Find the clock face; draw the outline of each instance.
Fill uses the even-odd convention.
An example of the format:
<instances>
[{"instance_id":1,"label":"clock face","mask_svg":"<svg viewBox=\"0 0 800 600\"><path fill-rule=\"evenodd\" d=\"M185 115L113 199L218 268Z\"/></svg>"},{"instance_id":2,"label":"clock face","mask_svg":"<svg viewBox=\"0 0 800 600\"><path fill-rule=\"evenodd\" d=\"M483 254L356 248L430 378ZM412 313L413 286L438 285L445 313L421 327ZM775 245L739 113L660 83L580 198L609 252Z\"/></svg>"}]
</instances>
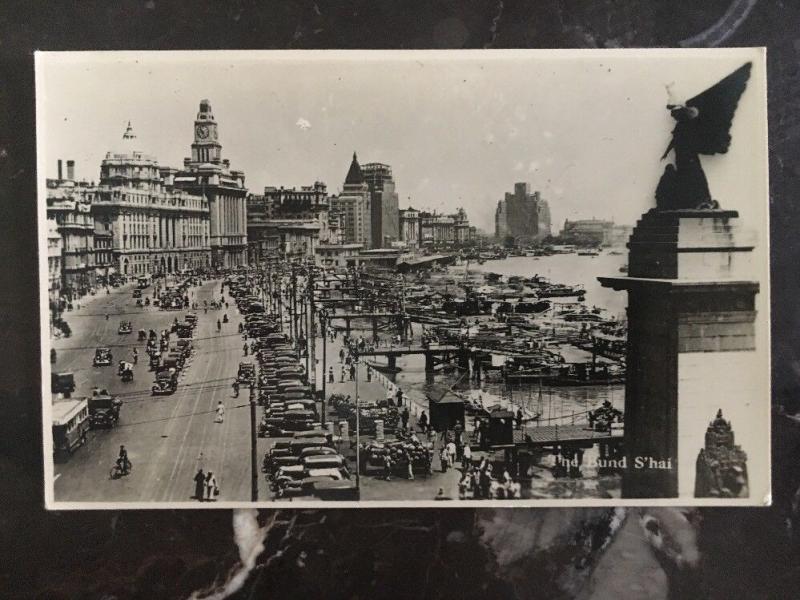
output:
<instances>
[{"instance_id":1,"label":"clock face","mask_svg":"<svg viewBox=\"0 0 800 600\"><path fill-rule=\"evenodd\" d=\"M206 125L198 125L196 128L196 133L198 138L203 139L207 139L209 136L209 127Z\"/></svg>"}]
</instances>

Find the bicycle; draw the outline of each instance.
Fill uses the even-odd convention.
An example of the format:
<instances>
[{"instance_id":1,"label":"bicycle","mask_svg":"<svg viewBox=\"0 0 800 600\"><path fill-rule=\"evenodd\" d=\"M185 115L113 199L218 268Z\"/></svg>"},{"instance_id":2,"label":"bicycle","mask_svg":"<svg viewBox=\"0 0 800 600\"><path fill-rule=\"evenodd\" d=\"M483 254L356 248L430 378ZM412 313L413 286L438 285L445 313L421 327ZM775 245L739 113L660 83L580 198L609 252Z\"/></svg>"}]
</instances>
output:
<instances>
[{"instance_id":1,"label":"bicycle","mask_svg":"<svg viewBox=\"0 0 800 600\"><path fill-rule=\"evenodd\" d=\"M118 464L116 464L111 468L110 473L110 479L114 480L124 476L129 475L132 471L132 464L130 460L126 460L126 468L124 469Z\"/></svg>"}]
</instances>

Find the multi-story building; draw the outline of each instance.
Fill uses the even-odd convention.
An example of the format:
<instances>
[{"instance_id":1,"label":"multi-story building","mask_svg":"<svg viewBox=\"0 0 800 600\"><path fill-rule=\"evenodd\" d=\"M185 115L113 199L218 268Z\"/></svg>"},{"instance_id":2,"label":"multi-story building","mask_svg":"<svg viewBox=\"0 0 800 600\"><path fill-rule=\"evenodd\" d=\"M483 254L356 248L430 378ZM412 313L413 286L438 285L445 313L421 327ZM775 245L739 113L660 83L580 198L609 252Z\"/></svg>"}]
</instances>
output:
<instances>
[{"instance_id":1,"label":"multi-story building","mask_svg":"<svg viewBox=\"0 0 800 600\"><path fill-rule=\"evenodd\" d=\"M548 203L542 199L538 191L531 193L529 183L520 182L514 184L514 193L505 193L505 198L499 202L495 215L495 232L498 237L506 237L510 236L523 243L540 240L550 235L551 231L551 217Z\"/></svg>"},{"instance_id":2,"label":"multi-story building","mask_svg":"<svg viewBox=\"0 0 800 600\"><path fill-rule=\"evenodd\" d=\"M210 210L210 234L211 264L213 268L229 268L247 264L247 215L245 177L243 172L231 169L229 160L222 158L217 125L209 101L204 99L200 105L194 124L194 141L191 146L191 157L184 159L184 170L174 174L173 182L175 187L207 199Z\"/></svg>"},{"instance_id":3,"label":"multi-story building","mask_svg":"<svg viewBox=\"0 0 800 600\"><path fill-rule=\"evenodd\" d=\"M371 199L371 242L373 248L387 248L400 239L399 224L399 218L398 195L395 190L395 183L392 176L391 166L380 163L368 163L361 166L361 170L365 181L369 187Z\"/></svg>"},{"instance_id":4,"label":"multi-story building","mask_svg":"<svg viewBox=\"0 0 800 600\"><path fill-rule=\"evenodd\" d=\"M60 309L62 278L62 259L63 241L56 220L48 218L46 222L48 273L48 297L51 313L55 317L58 313Z\"/></svg>"},{"instance_id":5,"label":"multi-story building","mask_svg":"<svg viewBox=\"0 0 800 600\"><path fill-rule=\"evenodd\" d=\"M315 249L316 261L317 265L326 267L343 268L358 266L361 264L360 256L363 249L363 244L320 244Z\"/></svg>"},{"instance_id":6,"label":"multi-story building","mask_svg":"<svg viewBox=\"0 0 800 600\"><path fill-rule=\"evenodd\" d=\"M71 179L74 175L74 161L68 161L68 171L66 180L61 178L61 161L59 161L59 179L47 179L47 218L55 223L62 240L61 281L61 295L69 302L87 293L96 287L96 277L94 259L94 224L91 209L95 189L86 182L77 182Z\"/></svg>"},{"instance_id":7,"label":"multi-story building","mask_svg":"<svg viewBox=\"0 0 800 600\"><path fill-rule=\"evenodd\" d=\"M420 233L420 212L411 207L399 211L399 229L401 241L405 242L407 246L414 248L419 247L420 243L419 237Z\"/></svg>"},{"instance_id":8,"label":"multi-story building","mask_svg":"<svg viewBox=\"0 0 800 600\"><path fill-rule=\"evenodd\" d=\"M498 240L502 240L509 235L508 220L508 215L507 204L505 200L502 200L498 202L495 214L495 236Z\"/></svg>"},{"instance_id":9,"label":"multi-story building","mask_svg":"<svg viewBox=\"0 0 800 600\"><path fill-rule=\"evenodd\" d=\"M587 244L609 246L621 246L625 244L633 231L631 226L617 225L612 221L592 218L583 220L565 221L560 237L567 242L586 245Z\"/></svg>"},{"instance_id":10,"label":"multi-story building","mask_svg":"<svg viewBox=\"0 0 800 600\"><path fill-rule=\"evenodd\" d=\"M454 241L458 244L463 244L469 241L472 237L472 232L466 212L463 207L458 209L458 211L452 215L454 226Z\"/></svg>"},{"instance_id":11,"label":"multi-story building","mask_svg":"<svg viewBox=\"0 0 800 600\"><path fill-rule=\"evenodd\" d=\"M365 249L371 247L372 238L371 229L371 196L368 185L365 181L355 152L345 180L342 192L337 196L331 196L330 201L331 209L337 212L341 234L342 242L348 244L362 244Z\"/></svg>"},{"instance_id":12,"label":"multi-story building","mask_svg":"<svg viewBox=\"0 0 800 600\"><path fill-rule=\"evenodd\" d=\"M117 272L125 276L169 273L187 269L208 269L211 263L209 201L203 195L195 195L173 186L174 170L160 167L155 157L136 149L136 137L129 123L119 149L107 153L101 164L100 185L96 188L92 211L94 216L93 231L100 231L104 240L110 231L111 264L107 273ZM106 258L107 249L100 244L95 250Z\"/></svg>"}]
</instances>

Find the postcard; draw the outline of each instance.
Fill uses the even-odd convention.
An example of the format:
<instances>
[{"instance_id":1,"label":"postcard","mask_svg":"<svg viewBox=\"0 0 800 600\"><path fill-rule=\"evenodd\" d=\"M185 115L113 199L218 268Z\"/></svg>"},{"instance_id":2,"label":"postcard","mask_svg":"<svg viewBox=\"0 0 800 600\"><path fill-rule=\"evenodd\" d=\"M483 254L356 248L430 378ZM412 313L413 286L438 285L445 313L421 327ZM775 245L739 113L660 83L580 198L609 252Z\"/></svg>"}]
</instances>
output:
<instances>
[{"instance_id":1,"label":"postcard","mask_svg":"<svg viewBox=\"0 0 800 600\"><path fill-rule=\"evenodd\" d=\"M36 56L39 233L45 495L49 509L300 507L765 505L770 503L770 390L768 190L765 50L740 50L40 52Z\"/></svg>"}]
</instances>

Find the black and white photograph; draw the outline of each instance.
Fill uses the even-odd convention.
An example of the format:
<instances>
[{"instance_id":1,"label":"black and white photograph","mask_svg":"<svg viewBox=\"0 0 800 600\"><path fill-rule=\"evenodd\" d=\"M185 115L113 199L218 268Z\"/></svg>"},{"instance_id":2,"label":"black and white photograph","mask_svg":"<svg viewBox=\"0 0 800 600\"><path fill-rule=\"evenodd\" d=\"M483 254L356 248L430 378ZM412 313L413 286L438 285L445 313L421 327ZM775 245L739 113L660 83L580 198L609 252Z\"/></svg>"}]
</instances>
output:
<instances>
[{"instance_id":1,"label":"black and white photograph","mask_svg":"<svg viewBox=\"0 0 800 600\"><path fill-rule=\"evenodd\" d=\"M701 50L621 50L38 52L36 79L44 494L49 509L390 506L762 506L770 504L770 335L766 69L764 48Z\"/></svg>"}]
</instances>

